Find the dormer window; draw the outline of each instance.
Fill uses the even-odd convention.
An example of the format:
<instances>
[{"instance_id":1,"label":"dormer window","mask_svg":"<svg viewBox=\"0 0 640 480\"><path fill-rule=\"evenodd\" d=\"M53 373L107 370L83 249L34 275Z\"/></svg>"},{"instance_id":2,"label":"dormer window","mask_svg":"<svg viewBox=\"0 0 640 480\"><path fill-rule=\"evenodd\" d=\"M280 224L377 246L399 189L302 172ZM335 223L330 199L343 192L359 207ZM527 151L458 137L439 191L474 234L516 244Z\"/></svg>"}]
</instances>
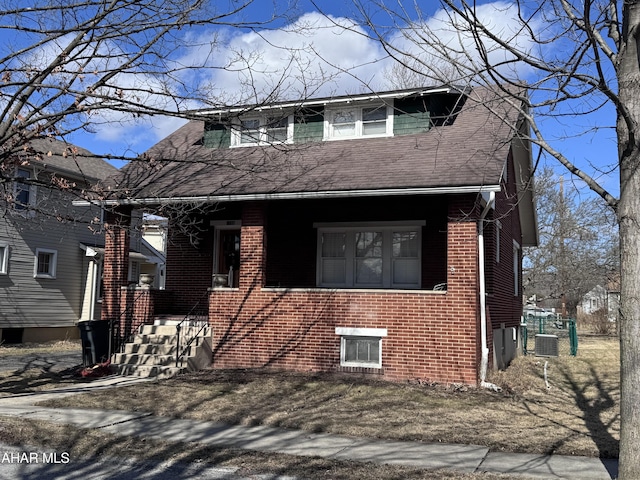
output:
<instances>
[{"instance_id":1,"label":"dormer window","mask_svg":"<svg viewBox=\"0 0 640 480\"><path fill-rule=\"evenodd\" d=\"M291 116L268 117L260 117L244 118L234 125L232 135L232 146L246 146L267 145L275 143L288 143L292 141L293 135L293 124Z\"/></svg>"},{"instance_id":2,"label":"dormer window","mask_svg":"<svg viewBox=\"0 0 640 480\"><path fill-rule=\"evenodd\" d=\"M350 139L362 137L381 136L389 136L393 134L393 121L392 108L386 105L362 106L350 105L342 108L328 109L325 116L325 139Z\"/></svg>"}]
</instances>

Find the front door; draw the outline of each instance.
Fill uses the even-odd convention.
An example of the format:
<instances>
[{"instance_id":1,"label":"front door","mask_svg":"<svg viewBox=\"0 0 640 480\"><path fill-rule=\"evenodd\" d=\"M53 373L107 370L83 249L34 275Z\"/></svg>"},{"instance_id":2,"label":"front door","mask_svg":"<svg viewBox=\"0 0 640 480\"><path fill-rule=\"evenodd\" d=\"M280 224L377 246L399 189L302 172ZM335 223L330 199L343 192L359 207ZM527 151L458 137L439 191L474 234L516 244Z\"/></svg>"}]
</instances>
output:
<instances>
[{"instance_id":1,"label":"front door","mask_svg":"<svg viewBox=\"0 0 640 480\"><path fill-rule=\"evenodd\" d=\"M239 284L240 250L240 229L221 229L219 232L217 250L217 273L227 274L231 271L232 273L230 285L237 288Z\"/></svg>"}]
</instances>

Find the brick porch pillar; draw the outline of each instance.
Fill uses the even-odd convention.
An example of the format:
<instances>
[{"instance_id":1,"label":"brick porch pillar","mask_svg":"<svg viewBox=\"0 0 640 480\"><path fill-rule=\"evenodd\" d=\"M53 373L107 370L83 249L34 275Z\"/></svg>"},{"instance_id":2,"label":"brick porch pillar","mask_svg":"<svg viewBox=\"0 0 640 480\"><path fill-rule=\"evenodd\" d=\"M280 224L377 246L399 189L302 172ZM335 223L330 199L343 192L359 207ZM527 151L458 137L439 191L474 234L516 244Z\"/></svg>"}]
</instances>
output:
<instances>
[{"instance_id":1,"label":"brick porch pillar","mask_svg":"<svg viewBox=\"0 0 640 480\"><path fill-rule=\"evenodd\" d=\"M103 265L103 284L104 288L101 320L115 322L114 326L119 326L119 333L118 337L122 338L125 325L119 323L126 322L126 318L121 318L122 306L128 303L122 299L123 292L127 292L121 287L126 287L128 282L129 244L129 230L131 223L131 207L117 207L113 211L105 212L105 220L104 224L105 234L105 251Z\"/></svg>"},{"instance_id":2,"label":"brick porch pillar","mask_svg":"<svg viewBox=\"0 0 640 480\"><path fill-rule=\"evenodd\" d=\"M240 290L245 291L263 287L265 283L266 259L265 231L266 223L266 206L264 203L247 203L243 208L242 219L240 250L240 275L239 284Z\"/></svg>"}]
</instances>

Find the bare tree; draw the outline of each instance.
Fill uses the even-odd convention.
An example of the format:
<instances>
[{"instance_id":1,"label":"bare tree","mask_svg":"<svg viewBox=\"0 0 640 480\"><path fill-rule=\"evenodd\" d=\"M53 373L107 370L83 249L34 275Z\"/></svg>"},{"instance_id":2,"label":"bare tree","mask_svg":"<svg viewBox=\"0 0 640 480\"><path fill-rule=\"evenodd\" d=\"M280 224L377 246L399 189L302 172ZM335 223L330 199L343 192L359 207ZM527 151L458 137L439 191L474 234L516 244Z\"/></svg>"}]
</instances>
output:
<instances>
[{"instance_id":1,"label":"bare tree","mask_svg":"<svg viewBox=\"0 0 640 480\"><path fill-rule=\"evenodd\" d=\"M621 275L621 412L620 479L640 478L640 317L640 156L640 1L591 0L587 1L560 0L501 2L482 4L466 0L439 0L440 10L428 17L419 10L418 2L394 2L354 0L353 4L370 37L380 42L390 56L411 71L423 77L426 82L464 85L491 84L503 89L504 100L519 109L531 126L529 140L542 154L557 161L605 202L617 215L620 231ZM616 132L611 145L617 144L617 157L590 159L586 166L573 160L571 151L564 151L559 141L565 137L564 130L574 130L581 125L583 135L605 131ZM620 188L618 197L610 191L604 179L607 173L619 170ZM555 120L556 131L544 127ZM512 87L527 85L527 90Z\"/></svg>"},{"instance_id":2,"label":"bare tree","mask_svg":"<svg viewBox=\"0 0 640 480\"><path fill-rule=\"evenodd\" d=\"M535 296L538 301L545 301L545 306L558 307L563 314L575 317L577 306L585 294L597 285L606 287L608 282L619 270L619 259L617 225L612 211L603 206L595 197L581 195L574 184L555 174L550 167L546 167L537 175L534 189L538 211L538 220L540 236L540 246L523 250L524 273L523 285L526 298Z\"/></svg>"},{"instance_id":3,"label":"bare tree","mask_svg":"<svg viewBox=\"0 0 640 480\"><path fill-rule=\"evenodd\" d=\"M295 11L293 2L271 3L273 10L252 8L253 0L235 2L213 2L201 0L135 0L98 2L90 0L44 1L34 5L16 0L0 0L0 125L0 181L5 187L0 190L4 204L12 204L16 185L27 185L38 180L20 177L16 168L34 161L46 163L48 152L41 149L43 139L55 139L67 142L76 132L95 132L97 128L117 122L127 124L153 116L168 116L186 119L194 118L194 110L204 108L223 108L229 105L267 103L280 97L290 86L291 69L305 70L293 47L281 47L282 57L289 58L289 66L269 76L269 81L259 84L251 80L257 74L259 53L236 52L219 54L225 42L219 38L226 29L247 32L270 28ZM78 170L82 171L83 158L92 154L109 160L146 161L138 152L108 153L74 148L70 143L65 151L56 153L75 160ZM245 73L237 88L231 93L216 86L214 74L223 70ZM322 78L301 78L297 75L298 89L313 89L322 82ZM75 185L46 185L74 191ZM74 194L84 195L84 188L77 187Z\"/></svg>"}]
</instances>

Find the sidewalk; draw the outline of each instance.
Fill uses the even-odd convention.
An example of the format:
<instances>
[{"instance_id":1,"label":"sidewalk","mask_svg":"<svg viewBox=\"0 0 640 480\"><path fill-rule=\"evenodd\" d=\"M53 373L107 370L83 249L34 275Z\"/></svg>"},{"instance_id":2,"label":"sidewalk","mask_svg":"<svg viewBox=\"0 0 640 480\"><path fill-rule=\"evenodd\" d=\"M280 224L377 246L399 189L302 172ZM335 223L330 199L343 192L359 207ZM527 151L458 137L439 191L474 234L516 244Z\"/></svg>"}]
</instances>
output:
<instances>
[{"instance_id":1,"label":"sidewalk","mask_svg":"<svg viewBox=\"0 0 640 480\"><path fill-rule=\"evenodd\" d=\"M57 409L34 406L37 402L98 389L113 388L149 380L115 376L97 380L91 383L60 389L0 398L0 416L11 416L73 425L82 428L99 429L120 436L131 436L151 438L167 441L196 442L212 446L282 453L291 455L324 457L330 459L393 464L428 469L447 469L466 472L485 472L519 474L529 477L549 479L603 480L617 476L617 460L604 460L588 457L490 452L486 447L470 445L425 444L420 442L405 442L357 438L327 434L320 434L261 426L242 426L153 416L147 413L99 410Z\"/></svg>"}]
</instances>

